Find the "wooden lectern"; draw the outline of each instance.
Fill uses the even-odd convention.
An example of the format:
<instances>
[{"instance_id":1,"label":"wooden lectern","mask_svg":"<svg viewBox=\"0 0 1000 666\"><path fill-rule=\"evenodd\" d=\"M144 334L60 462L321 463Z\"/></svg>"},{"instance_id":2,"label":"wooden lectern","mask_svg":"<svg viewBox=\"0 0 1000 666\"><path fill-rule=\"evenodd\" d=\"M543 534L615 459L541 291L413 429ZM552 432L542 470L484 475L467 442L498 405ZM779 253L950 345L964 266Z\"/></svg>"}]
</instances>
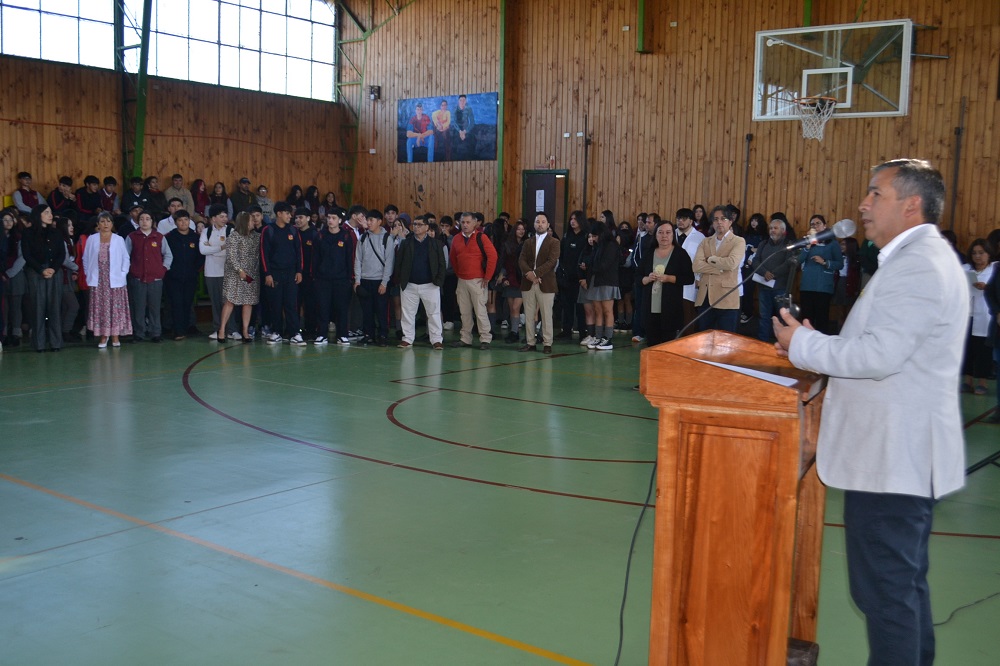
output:
<instances>
[{"instance_id":1,"label":"wooden lectern","mask_svg":"<svg viewBox=\"0 0 1000 666\"><path fill-rule=\"evenodd\" d=\"M654 542L650 652L650 665L747 666L785 666L789 637L815 641L825 493L813 465L825 377L797 369L777 356L771 344L720 331L708 331L643 350L641 361L640 390L659 411L657 488ZM773 384L776 375L790 385Z\"/></svg>"}]
</instances>

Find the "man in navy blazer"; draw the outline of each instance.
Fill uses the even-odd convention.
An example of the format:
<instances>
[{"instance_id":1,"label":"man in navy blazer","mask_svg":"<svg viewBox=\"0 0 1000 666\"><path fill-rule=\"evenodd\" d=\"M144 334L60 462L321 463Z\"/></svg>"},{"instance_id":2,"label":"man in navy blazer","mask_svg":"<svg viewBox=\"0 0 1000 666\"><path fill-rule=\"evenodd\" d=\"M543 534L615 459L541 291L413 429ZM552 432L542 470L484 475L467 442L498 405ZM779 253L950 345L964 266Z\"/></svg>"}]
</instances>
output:
<instances>
[{"instance_id":1,"label":"man in navy blazer","mask_svg":"<svg viewBox=\"0 0 1000 666\"><path fill-rule=\"evenodd\" d=\"M838 336L828 336L792 319L784 308L774 322L778 353L786 354L795 366L828 375L817 449L817 470L824 483L844 490L844 520L850 588L853 600L866 617L870 664L931 665L934 658L934 636L927 579L929 538L934 500L964 485L964 449L958 387L969 310L966 281L953 251L936 227L945 201L942 175L924 160L898 159L874 167L866 196L859 207L867 238L879 248L879 268L862 293Z\"/></svg>"}]
</instances>

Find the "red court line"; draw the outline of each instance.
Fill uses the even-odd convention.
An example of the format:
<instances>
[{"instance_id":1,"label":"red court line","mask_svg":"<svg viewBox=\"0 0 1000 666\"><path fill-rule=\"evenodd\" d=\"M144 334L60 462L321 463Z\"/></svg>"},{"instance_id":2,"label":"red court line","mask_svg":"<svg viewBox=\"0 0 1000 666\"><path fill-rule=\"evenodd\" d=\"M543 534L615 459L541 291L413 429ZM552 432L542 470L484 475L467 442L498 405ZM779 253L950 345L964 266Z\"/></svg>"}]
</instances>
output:
<instances>
[{"instance_id":1,"label":"red court line","mask_svg":"<svg viewBox=\"0 0 1000 666\"><path fill-rule=\"evenodd\" d=\"M195 367L205 360L226 350L225 346L196 360L183 372L182 382L186 391L198 404L224 418L238 424L273 437L337 455L395 468L496 487L533 492L548 495L632 506L643 506L643 502L638 502L570 493L506 483L452 474L380 459L335 449L270 430L239 419L213 406L199 396L190 385L190 376Z\"/></svg>"},{"instance_id":2,"label":"red court line","mask_svg":"<svg viewBox=\"0 0 1000 666\"><path fill-rule=\"evenodd\" d=\"M984 412L965 423L963 429L967 429L976 424L980 422L999 408L995 407Z\"/></svg>"},{"instance_id":3,"label":"red court line","mask_svg":"<svg viewBox=\"0 0 1000 666\"><path fill-rule=\"evenodd\" d=\"M395 410L399 405L411 399L433 392L447 390L445 389L433 389L411 395L396 401L389 406L386 411L387 418L396 426L418 436L454 446L471 449L503 454L546 459L587 462L639 464L651 464L655 461L649 460L609 459L548 455L535 453L521 452L469 444L437 437L410 427L404 424L395 417ZM548 405L550 403L535 403ZM560 405L550 405L556 407Z\"/></svg>"},{"instance_id":4,"label":"red court line","mask_svg":"<svg viewBox=\"0 0 1000 666\"><path fill-rule=\"evenodd\" d=\"M405 385L451 392L499 399L553 407L584 412L658 422L657 418L641 416L616 412L586 408L569 405L531 400L495 394L490 394L443 387L430 386L413 382L407 379L398 379L391 382ZM653 463L653 461L633 461ZM437 375L429 375L428 377L439 376Z\"/></svg>"},{"instance_id":5,"label":"red court line","mask_svg":"<svg viewBox=\"0 0 1000 666\"><path fill-rule=\"evenodd\" d=\"M930 535L937 536L941 536L965 538L995 540L1000 540L1000 535L950 532L932 531ZM844 529L845 525L841 523L835 523L825 522L824 526Z\"/></svg>"}]
</instances>

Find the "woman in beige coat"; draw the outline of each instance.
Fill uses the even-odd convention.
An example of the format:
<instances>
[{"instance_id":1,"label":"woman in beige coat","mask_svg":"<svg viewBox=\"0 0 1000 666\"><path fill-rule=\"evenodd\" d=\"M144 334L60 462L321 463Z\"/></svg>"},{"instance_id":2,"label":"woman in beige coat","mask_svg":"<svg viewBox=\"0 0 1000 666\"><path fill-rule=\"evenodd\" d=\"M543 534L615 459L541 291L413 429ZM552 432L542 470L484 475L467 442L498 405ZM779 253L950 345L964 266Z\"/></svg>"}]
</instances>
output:
<instances>
[{"instance_id":1,"label":"woman in beige coat","mask_svg":"<svg viewBox=\"0 0 1000 666\"><path fill-rule=\"evenodd\" d=\"M693 269L696 275L697 292L695 303L701 317L700 330L716 329L736 332L739 319L740 295L736 288L740 280L740 268L745 256L745 241L731 230L737 211L731 206L716 206L709 217L716 232L714 236L708 237L700 244L693 263Z\"/></svg>"}]
</instances>

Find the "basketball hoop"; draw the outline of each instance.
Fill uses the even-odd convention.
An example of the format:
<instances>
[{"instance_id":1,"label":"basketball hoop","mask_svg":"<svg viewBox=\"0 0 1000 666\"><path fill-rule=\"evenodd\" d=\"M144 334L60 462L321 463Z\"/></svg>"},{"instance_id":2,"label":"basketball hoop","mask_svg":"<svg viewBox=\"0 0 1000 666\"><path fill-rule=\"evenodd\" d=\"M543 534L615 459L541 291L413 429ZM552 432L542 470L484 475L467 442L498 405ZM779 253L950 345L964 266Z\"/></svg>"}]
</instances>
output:
<instances>
[{"instance_id":1,"label":"basketball hoop","mask_svg":"<svg viewBox=\"0 0 1000 666\"><path fill-rule=\"evenodd\" d=\"M824 127L833 114L837 103L836 98L820 96L808 96L792 99L796 116L800 119L802 126L802 136L806 139L822 140L824 135Z\"/></svg>"}]
</instances>

